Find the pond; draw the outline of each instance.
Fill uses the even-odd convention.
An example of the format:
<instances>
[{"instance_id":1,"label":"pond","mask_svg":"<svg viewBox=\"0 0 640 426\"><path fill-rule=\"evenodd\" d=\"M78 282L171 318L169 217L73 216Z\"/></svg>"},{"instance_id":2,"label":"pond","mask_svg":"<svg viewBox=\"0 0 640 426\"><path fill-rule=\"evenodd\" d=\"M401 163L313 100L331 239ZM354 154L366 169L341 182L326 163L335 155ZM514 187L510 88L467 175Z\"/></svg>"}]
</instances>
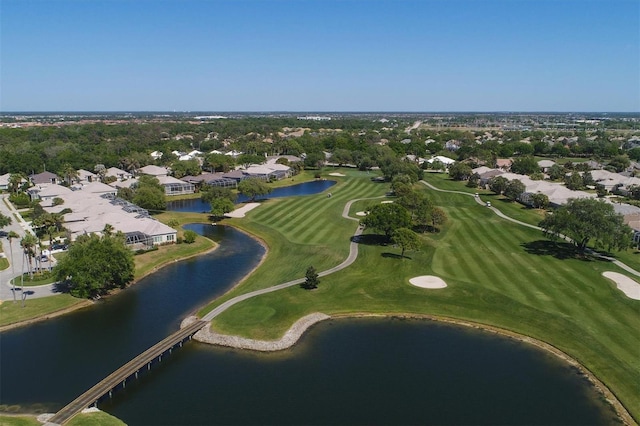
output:
<instances>
[{"instance_id":1,"label":"pond","mask_svg":"<svg viewBox=\"0 0 640 426\"><path fill-rule=\"evenodd\" d=\"M284 187L276 188L269 194L258 198L258 200L293 196L310 195L317 194L322 192L336 184L336 181L330 180L317 180ZM186 212L209 212L211 208L209 204L199 199L169 201L167 204L167 210L171 211ZM236 200L236 203L243 203L249 201L249 198L243 195L239 195Z\"/></svg>"}]
</instances>

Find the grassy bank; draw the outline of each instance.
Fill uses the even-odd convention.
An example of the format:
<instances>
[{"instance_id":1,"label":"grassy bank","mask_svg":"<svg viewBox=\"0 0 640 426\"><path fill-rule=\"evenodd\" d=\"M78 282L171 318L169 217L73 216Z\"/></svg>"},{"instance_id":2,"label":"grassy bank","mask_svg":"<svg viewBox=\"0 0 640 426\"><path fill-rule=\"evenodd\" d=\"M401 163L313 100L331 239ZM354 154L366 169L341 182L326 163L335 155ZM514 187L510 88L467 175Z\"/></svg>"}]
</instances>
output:
<instances>
[{"instance_id":1,"label":"grassy bank","mask_svg":"<svg viewBox=\"0 0 640 426\"><path fill-rule=\"evenodd\" d=\"M88 300L80 299L65 294L42 298L32 299L27 298L24 309L20 298L20 292L17 292L17 302L15 303L11 300L3 301L0 305L0 328L23 322L51 316L77 307L84 306L90 303Z\"/></svg>"},{"instance_id":2,"label":"grassy bank","mask_svg":"<svg viewBox=\"0 0 640 426\"><path fill-rule=\"evenodd\" d=\"M77 308L91 304L87 300L75 298L69 295L65 294L48 297L33 299L27 299L25 308L22 308L21 300L14 304L12 300L7 300L0 304L0 328L13 326L17 324L27 324L32 321L44 319L63 313L69 312ZM154 251L135 256L135 273L134 280L138 280L167 264L207 252L215 248L216 244L207 238L199 236L193 244L180 244L164 246ZM187 223L207 221L206 215L193 213L180 213L168 212L155 216L166 223L173 220L180 225ZM45 284L53 282L53 278L29 282L25 281L25 287ZM19 291L17 297L21 297Z\"/></svg>"},{"instance_id":3,"label":"grassy bank","mask_svg":"<svg viewBox=\"0 0 640 426\"><path fill-rule=\"evenodd\" d=\"M503 220L468 196L436 192L425 188L430 197L445 209L451 220L439 234L424 234L422 251L409 253L410 259L399 259L397 248L375 244L375 239L367 238L359 246L360 254L356 263L347 269L322 279L319 289L311 292L295 287L251 299L234 306L215 320L213 327L218 331L261 339L276 339L299 318L315 311L332 315L358 313L433 315L493 326L536 338L557 347L583 364L610 388L636 418L640 419L640 358L637 351L640 346L640 303L626 297L600 274L604 271L624 272L608 262L574 257L565 246L551 243L543 238L541 232ZM319 271L338 263L346 257L350 235L355 231L355 223L339 217L346 200L383 194L389 186L372 182L365 176L350 175L333 188L331 200L320 196L285 199L267 203L236 224L263 239L269 246L268 257L258 270L231 294L238 294L303 276L307 266L314 265ZM442 290L425 290L408 285L409 277L432 274L443 278L450 286ZM463 185L440 178L441 182L450 189L465 191ZM363 209L367 201L353 206L351 214ZM536 212L524 211L523 218Z\"/></svg>"},{"instance_id":4,"label":"grassy bank","mask_svg":"<svg viewBox=\"0 0 640 426\"><path fill-rule=\"evenodd\" d=\"M65 425L69 426L123 426L125 423L113 416L105 412L99 411L98 412L88 413L82 413L76 416ZM0 426L39 426L43 424L37 420L36 416L28 415L0 415Z\"/></svg>"}]
</instances>

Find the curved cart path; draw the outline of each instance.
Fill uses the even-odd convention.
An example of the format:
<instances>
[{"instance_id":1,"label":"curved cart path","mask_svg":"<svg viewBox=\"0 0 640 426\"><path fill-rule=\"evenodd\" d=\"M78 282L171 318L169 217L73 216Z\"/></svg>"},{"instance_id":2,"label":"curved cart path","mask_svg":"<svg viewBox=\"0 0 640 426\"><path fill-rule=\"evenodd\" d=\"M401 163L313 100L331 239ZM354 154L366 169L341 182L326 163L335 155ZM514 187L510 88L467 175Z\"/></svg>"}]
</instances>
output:
<instances>
[{"instance_id":1,"label":"curved cart path","mask_svg":"<svg viewBox=\"0 0 640 426\"><path fill-rule=\"evenodd\" d=\"M589 249L586 249L589 253L600 258L611 262L622 269L636 276L640 277L640 272L634 269L620 261L612 257L606 256ZM473 197L478 204L485 206L487 205L480 199L480 197L470 193L459 191L441 189L434 186L427 182L422 180L421 183L433 190L440 192L460 194ZM495 207L491 206L486 208L488 208L494 212L497 215L502 218L523 226L542 231L543 233L543 229L537 226L526 223L512 218L506 215ZM566 240L571 242L571 238L564 237Z\"/></svg>"},{"instance_id":2,"label":"curved cart path","mask_svg":"<svg viewBox=\"0 0 640 426\"><path fill-rule=\"evenodd\" d=\"M276 291L296 285L300 284L305 281L305 278L300 278L270 287L243 294L230 299L217 307L202 317L202 321L210 321L232 306L240 302L256 296ZM341 263L334 267L318 273L320 277L326 276L341 270L353 264L357 258L358 254L358 237L363 233L363 228L359 226L351 238L349 253L348 257ZM346 203L342 213L342 217L350 220L359 221L359 219L350 217L349 212L352 204L358 201L381 198L385 198L385 196L378 196L380 197L363 198L351 200Z\"/></svg>"}]
</instances>

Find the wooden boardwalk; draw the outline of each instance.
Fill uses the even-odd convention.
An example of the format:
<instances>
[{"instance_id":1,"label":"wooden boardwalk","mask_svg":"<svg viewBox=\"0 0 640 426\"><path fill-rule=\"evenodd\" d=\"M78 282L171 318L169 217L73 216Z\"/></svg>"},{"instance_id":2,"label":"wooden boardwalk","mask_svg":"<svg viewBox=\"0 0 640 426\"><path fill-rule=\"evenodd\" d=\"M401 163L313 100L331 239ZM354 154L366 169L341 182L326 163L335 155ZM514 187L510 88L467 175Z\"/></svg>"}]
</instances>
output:
<instances>
[{"instance_id":1,"label":"wooden boardwalk","mask_svg":"<svg viewBox=\"0 0 640 426\"><path fill-rule=\"evenodd\" d=\"M156 358L161 358L164 353L170 350L175 346L182 343L185 339L189 338L208 323L204 321L197 321L174 333L139 355L118 369L63 408L47 421L47 425L61 425L86 408L96 403L100 398L109 393L120 384L124 384L128 378L138 373L143 368L150 365Z\"/></svg>"}]
</instances>

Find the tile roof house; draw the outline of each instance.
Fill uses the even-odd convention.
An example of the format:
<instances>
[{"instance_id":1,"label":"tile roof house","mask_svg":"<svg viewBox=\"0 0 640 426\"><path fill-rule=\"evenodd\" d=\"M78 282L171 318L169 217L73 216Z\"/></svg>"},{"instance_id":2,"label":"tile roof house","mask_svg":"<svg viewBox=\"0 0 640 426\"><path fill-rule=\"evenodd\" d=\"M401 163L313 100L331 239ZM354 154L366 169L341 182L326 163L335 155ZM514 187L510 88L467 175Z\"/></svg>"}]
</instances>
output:
<instances>
[{"instance_id":1,"label":"tile roof house","mask_svg":"<svg viewBox=\"0 0 640 426\"><path fill-rule=\"evenodd\" d=\"M113 167L106 169L105 176L110 177L115 177L117 180L122 181L132 178L132 174L121 169L114 167Z\"/></svg>"},{"instance_id":2,"label":"tile roof house","mask_svg":"<svg viewBox=\"0 0 640 426\"><path fill-rule=\"evenodd\" d=\"M154 165L149 165L139 168L137 173L158 177L163 176L167 176L168 172L167 168Z\"/></svg>"},{"instance_id":3,"label":"tile roof house","mask_svg":"<svg viewBox=\"0 0 640 426\"><path fill-rule=\"evenodd\" d=\"M62 198L66 194L72 193L73 191L67 187L61 185L55 184L41 184L39 185L35 185L27 190L27 194L28 193L32 201L41 200L41 205L51 205L54 198Z\"/></svg>"},{"instance_id":4,"label":"tile roof house","mask_svg":"<svg viewBox=\"0 0 640 426\"><path fill-rule=\"evenodd\" d=\"M64 215L64 226L70 234L70 238L73 242L79 235L95 233L101 234L107 224L113 226L114 230L125 233L127 244L134 247L144 245L149 246L176 242L177 231L148 216L146 210L124 200L112 197L113 195L88 192L84 190L70 191L60 196L64 201L63 205L45 207L46 212L59 213L66 209L72 210Z\"/></svg>"},{"instance_id":5,"label":"tile roof house","mask_svg":"<svg viewBox=\"0 0 640 426\"><path fill-rule=\"evenodd\" d=\"M33 174L29 176L29 180L35 185L44 184L58 184L62 181L56 174L46 171L38 174Z\"/></svg>"}]
</instances>

